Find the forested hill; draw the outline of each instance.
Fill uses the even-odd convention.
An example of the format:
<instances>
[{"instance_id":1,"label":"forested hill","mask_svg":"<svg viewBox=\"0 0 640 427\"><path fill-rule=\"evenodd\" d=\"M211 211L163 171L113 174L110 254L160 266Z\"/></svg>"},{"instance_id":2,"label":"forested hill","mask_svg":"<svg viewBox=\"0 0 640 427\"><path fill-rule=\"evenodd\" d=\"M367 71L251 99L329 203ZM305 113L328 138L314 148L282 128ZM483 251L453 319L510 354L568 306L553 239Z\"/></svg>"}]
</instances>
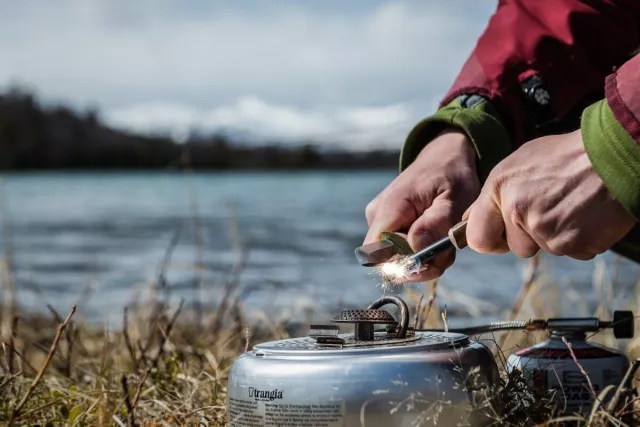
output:
<instances>
[{"instance_id":1,"label":"forested hill","mask_svg":"<svg viewBox=\"0 0 640 427\"><path fill-rule=\"evenodd\" d=\"M185 142L177 143L168 137L139 135L107 127L100 121L96 112L78 112L64 106L44 107L29 91L12 89L0 95L0 170L126 169L161 169L188 166L195 169L221 170L226 169L293 169L376 169L397 167L398 152L387 152L375 151L364 153L320 150L311 144L295 146L279 144L271 144L257 147L231 140L221 135L214 135L189 139Z\"/></svg>"}]
</instances>

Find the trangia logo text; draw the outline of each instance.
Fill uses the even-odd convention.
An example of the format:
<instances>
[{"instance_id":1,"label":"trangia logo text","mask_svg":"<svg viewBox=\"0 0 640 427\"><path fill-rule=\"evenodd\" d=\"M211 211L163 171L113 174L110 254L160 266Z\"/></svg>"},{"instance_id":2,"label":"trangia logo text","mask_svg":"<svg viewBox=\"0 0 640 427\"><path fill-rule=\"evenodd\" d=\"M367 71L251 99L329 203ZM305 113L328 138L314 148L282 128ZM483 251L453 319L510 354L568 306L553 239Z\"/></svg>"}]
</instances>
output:
<instances>
[{"instance_id":1,"label":"trangia logo text","mask_svg":"<svg viewBox=\"0 0 640 427\"><path fill-rule=\"evenodd\" d=\"M261 400L266 400L271 401L283 398L283 391L278 389L268 390L261 390L250 386L249 391L249 396L255 399L256 401Z\"/></svg>"}]
</instances>

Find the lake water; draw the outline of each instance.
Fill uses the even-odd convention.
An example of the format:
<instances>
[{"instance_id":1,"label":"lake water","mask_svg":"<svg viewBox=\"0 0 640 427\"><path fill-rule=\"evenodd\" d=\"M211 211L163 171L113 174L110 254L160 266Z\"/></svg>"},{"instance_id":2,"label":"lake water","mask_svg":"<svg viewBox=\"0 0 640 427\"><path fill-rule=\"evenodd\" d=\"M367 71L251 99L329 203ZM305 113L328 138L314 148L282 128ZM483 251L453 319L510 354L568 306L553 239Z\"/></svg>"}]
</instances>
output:
<instances>
[{"instance_id":1,"label":"lake water","mask_svg":"<svg viewBox=\"0 0 640 427\"><path fill-rule=\"evenodd\" d=\"M192 269L201 247L204 292L196 298L202 303L215 305L221 296L224 282L237 259L230 219L236 220L240 243L249 251L238 292L247 308L259 308L276 315L288 307L305 305L332 311L340 307L366 305L382 294L378 280L371 270L358 266L352 251L362 242L366 229L364 206L394 178L393 172L350 173L231 173L189 174L169 173L52 174L5 175L3 182L5 233L2 250L6 253L6 242L11 242L14 275L20 303L34 310L44 310L47 302L65 312L73 302L79 302L84 318L99 320L119 312L138 290L144 291L155 277L173 236L180 230L179 240L167 269L168 284L174 297L183 296L187 302L194 301L193 282L200 276ZM504 308L512 304L520 287L526 262L509 255L495 256L479 255L467 249L460 253L457 262L440 281L441 301L466 312L477 309L491 317L491 307ZM584 262L545 256L542 265L567 294L580 294L593 304L597 297L593 290L594 261ZM606 261L608 277L616 276L617 304L623 304L634 291L640 268L628 261L617 262L611 253L598 258ZM452 295L457 291L477 299L462 307ZM576 315L577 305L566 299L562 314Z\"/></svg>"}]
</instances>

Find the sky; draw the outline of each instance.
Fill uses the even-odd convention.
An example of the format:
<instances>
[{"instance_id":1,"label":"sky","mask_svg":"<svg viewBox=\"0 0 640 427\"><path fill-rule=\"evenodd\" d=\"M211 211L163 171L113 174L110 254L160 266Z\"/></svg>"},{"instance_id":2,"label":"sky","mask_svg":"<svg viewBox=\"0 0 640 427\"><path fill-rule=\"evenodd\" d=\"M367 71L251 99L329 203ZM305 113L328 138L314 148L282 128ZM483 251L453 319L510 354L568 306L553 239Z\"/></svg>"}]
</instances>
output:
<instances>
[{"instance_id":1,"label":"sky","mask_svg":"<svg viewBox=\"0 0 640 427\"><path fill-rule=\"evenodd\" d=\"M92 0L26 1L0 0L0 89L16 83L30 87L47 103L64 103L77 109L97 108L103 121L113 126L140 132L169 132L180 141L191 131L208 132L223 131L240 133L257 141L276 140L292 144L310 141L339 144L353 149L398 148L415 122L433 112L442 96L446 93L496 7L495 0L433 0L411 1L345 0L263 0L222 1L212 0Z\"/></svg>"}]
</instances>

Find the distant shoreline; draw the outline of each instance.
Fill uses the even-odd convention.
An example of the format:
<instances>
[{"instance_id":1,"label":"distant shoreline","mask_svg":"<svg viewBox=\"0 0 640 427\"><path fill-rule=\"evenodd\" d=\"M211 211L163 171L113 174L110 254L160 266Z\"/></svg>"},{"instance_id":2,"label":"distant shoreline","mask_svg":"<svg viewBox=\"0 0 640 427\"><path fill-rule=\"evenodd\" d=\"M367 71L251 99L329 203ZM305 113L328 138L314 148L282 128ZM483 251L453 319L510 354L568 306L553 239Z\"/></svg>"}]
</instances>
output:
<instances>
[{"instance_id":1,"label":"distant shoreline","mask_svg":"<svg viewBox=\"0 0 640 427\"><path fill-rule=\"evenodd\" d=\"M181 169L211 171L304 171L308 170L329 171L378 170L397 169L401 141L397 142L397 150L373 149L369 151L358 151L340 147L335 141L304 141L294 144L277 141L264 141L259 144L251 144L236 137L223 134L212 134L202 135L195 132L183 142L178 142L166 135L143 135L112 128L102 122L97 111L76 112L65 106L43 107L32 94L19 88L13 88L4 94L0 93L0 173L11 171L79 171L164 170Z\"/></svg>"}]
</instances>

